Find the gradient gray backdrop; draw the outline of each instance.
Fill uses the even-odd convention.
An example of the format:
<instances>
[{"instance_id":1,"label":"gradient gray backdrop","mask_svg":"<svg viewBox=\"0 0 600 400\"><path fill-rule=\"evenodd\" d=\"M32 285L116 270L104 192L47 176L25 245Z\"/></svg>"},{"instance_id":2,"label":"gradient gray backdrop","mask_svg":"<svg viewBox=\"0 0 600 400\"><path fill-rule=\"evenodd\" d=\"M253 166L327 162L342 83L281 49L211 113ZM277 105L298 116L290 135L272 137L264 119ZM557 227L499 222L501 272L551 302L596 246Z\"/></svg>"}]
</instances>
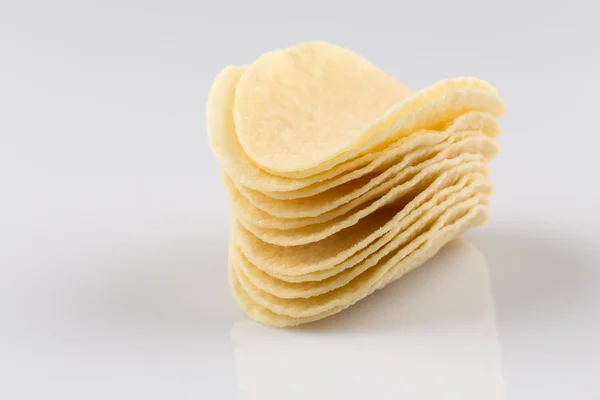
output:
<instances>
[{"instance_id":1,"label":"gradient gray backdrop","mask_svg":"<svg viewBox=\"0 0 600 400\"><path fill-rule=\"evenodd\" d=\"M2 1L0 10L0 399L201 398L204 392L223 398L235 395L233 356L229 349L229 314L243 319L228 292L225 267L228 208L217 165L206 142L204 106L211 82L224 65L248 63L265 51L309 40L326 40L352 49L416 90L445 77L476 76L494 84L506 101L508 113L502 120L501 154L492 165L492 176L497 188L488 229L564 227L566 239L583 230L591 244L599 232L598 145L600 27L597 1L310 1L133 1ZM503 273L504 265L491 260L491 266L505 378L510 399L566 399L581 387L583 396L597 391L598 331L557 332L551 310L541 309L513 316L514 294ZM510 275L522 296L527 291L516 275ZM598 313L584 313L580 318L598 318Z\"/></svg>"}]
</instances>

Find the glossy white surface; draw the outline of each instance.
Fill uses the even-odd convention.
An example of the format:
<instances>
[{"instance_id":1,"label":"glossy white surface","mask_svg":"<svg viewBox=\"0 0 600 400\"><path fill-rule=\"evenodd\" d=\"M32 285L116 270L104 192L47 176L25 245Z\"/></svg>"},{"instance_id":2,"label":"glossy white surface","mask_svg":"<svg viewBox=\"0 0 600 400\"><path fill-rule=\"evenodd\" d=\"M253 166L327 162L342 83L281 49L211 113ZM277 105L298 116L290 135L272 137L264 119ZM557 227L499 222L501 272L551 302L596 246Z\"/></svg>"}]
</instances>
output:
<instances>
[{"instance_id":1,"label":"glossy white surface","mask_svg":"<svg viewBox=\"0 0 600 400\"><path fill-rule=\"evenodd\" d=\"M294 6L271 2L124 2L11 3L0 6L0 322L0 399L296 399L300 398L449 399L597 399L600 374L600 203L597 119L599 82L597 71L600 34L592 2L574 1L564 6L545 1L542 8L520 2L502 2L492 13L475 1L440 2L436 4L371 1L360 8L344 2L303 1ZM474 74L496 85L508 104L501 154L490 167L496 187L490 223L448 246L425 266L339 315L295 330L277 330L254 324L241 313L230 295L226 275L228 207L216 164L207 145L204 128L204 101L213 78L225 64L249 62L265 50L319 37L353 48L415 89L445 77Z\"/></svg>"},{"instance_id":2,"label":"glossy white surface","mask_svg":"<svg viewBox=\"0 0 600 400\"><path fill-rule=\"evenodd\" d=\"M311 326L305 326L290 332L262 327L249 321L235 322L231 328L236 376L240 388L251 397L284 398L309 398L316 392L324 398L367 398L375 394L398 398L504 399L505 385L501 369L500 345L497 336L494 303L489 284L489 270L485 257L465 239L450 244L427 266L408 276L388 290L358 304L344 314ZM299 379L311 384L299 384Z\"/></svg>"}]
</instances>

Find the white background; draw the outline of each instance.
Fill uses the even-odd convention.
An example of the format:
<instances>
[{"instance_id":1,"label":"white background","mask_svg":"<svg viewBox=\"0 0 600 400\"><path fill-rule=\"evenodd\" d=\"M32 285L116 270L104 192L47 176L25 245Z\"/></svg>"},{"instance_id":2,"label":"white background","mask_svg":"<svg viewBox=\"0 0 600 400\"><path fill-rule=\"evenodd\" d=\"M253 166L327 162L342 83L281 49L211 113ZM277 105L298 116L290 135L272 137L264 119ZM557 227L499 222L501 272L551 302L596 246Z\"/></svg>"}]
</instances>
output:
<instances>
[{"instance_id":1,"label":"white background","mask_svg":"<svg viewBox=\"0 0 600 400\"><path fill-rule=\"evenodd\" d=\"M332 398L346 394L347 398L597 399L600 372L600 289L599 89L600 28L595 1L412 1L298 1L0 1L0 399L65 399ZM248 321L231 298L226 277L226 246L228 235L228 205L205 133L204 106L211 82L224 65L248 63L265 51L317 38L353 49L415 90L445 78L474 75L496 85L507 104L500 155L491 166L496 189L489 224L455 243L419 271L339 315L295 332L268 329Z\"/></svg>"}]
</instances>

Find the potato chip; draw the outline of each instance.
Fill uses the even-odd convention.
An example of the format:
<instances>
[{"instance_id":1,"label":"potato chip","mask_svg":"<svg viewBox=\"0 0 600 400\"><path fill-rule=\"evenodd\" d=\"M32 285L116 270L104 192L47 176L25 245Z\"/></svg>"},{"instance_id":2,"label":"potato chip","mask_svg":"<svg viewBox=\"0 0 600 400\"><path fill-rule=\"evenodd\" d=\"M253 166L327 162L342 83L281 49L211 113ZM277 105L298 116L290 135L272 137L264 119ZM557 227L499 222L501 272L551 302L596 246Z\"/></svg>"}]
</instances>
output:
<instances>
[{"instance_id":1,"label":"potato chip","mask_svg":"<svg viewBox=\"0 0 600 400\"><path fill-rule=\"evenodd\" d=\"M343 137L354 141L359 140L362 128L385 113L390 107L406 99L413 92L355 53L324 43L306 43L290 48L266 53L245 70L237 87L233 114L239 142L250 159L267 170L278 170L278 163L306 164L315 157L320 148L341 148L346 144L337 139ZM306 168L293 168L290 170L302 170Z\"/></svg>"},{"instance_id":2,"label":"potato chip","mask_svg":"<svg viewBox=\"0 0 600 400\"><path fill-rule=\"evenodd\" d=\"M325 318L341 311L358 301L390 283L419 266L436 254L439 249L468 229L482 224L488 219L487 209L483 206L476 206L455 222L441 229L433 236L402 261L391 258L387 261L396 264L371 286L360 292L356 292L352 298L323 312L307 316L295 317L276 313L255 301L246 290L256 290L249 286L245 288L241 282L245 278L237 273L232 261L234 257L229 258L229 278L232 291L237 302L247 315L256 321L266 325L281 327L295 326ZM254 296L261 297L260 291Z\"/></svg>"},{"instance_id":3,"label":"potato chip","mask_svg":"<svg viewBox=\"0 0 600 400\"><path fill-rule=\"evenodd\" d=\"M384 132L387 127L399 128L395 124L412 111L421 111L437 99L454 98L449 103L455 103L466 93L496 94L495 89L485 82L470 78L448 80L414 94L359 56L345 49L325 43L313 42L265 54L245 70L237 86L233 113L237 135L243 150L253 162L269 172L280 175L292 172L294 177L313 175L322 171L321 166L328 162L326 169L348 159L349 150L361 148L366 151L379 144L410 133L397 128L393 132ZM445 119L454 113L437 105L436 112L429 112L425 121L421 118L421 123L427 125L438 119L432 116L442 110ZM411 126L411 131L426 129L417 125ZM494 112L501 113L503 108L500 102ZM457 116L468 110L461 110ZM485 103L477 100L478 105Z\"/></svg>"},{"instance_id":4,"label":"potato chip","mask_svg":"<svg viewBox=\"0 0 600 400\"><path fill-rule=\"evenodd\" d=\"M352 269L345 271L350 274L364 263L368 263L374 259L373 266L342 287L314 297L306 298L280 298L267 293L253 285L239 266L234 261L234 266L243 287L254 301L270 309L275 313L295 317L305 317L321 313L344 303L352 301L358 293L375 284L380 279L392 268L428 239L434 236L445 224L450 224L476 206L480 206L479 199L475 197L447 209L424 234L412 241L390 253L383 251L375 253ZM392 247L396 243L392 242L386 247ZM379 254L384 254L383 258L379 258Z\"/></svg>"},{"instance_id":5,"label":"potato chip","mask_svg":"<svg viewBox=\"0 0 600 400\"><path fill-rule=\"evenodd\" d=\"M485 173L478 172L470 173L460 177L453 171L448 171L437 179L425 190L398 211L394 209L383 209L360 221L356 224L321 241L300 246L279 246L263 242L248 231L239 222L234 220L232 229L235 234L236 244L247 259L261 270L281 280L292 282L317 281L331 276L353 266L386 244L403 229L409 226L425 212L461 192L468 190L477 190L483 193L492 193L492 185L485 178Z\"/></svg>"},{"instance_id":6,"label":"potato chip","mask_svg":"<svg viewBox=\"0 0 600 400\"><path fill-rule=\"evenodd\" d=\"M329 276L325 278L321 277L317 280L294 283L281 280L264 272L248 261L237 247L233 251L235 263L252 284L263 291L280 298L305 298L317 296L341 287L349 283L388 254L401 246L410 243L431 226L438 217L454 205L468 200L475 204L487 205L491 190L486 194L477 187L469 187L465 190L460 191L443 202L428 210L412 224L396 227L394 230L397 235L379 250L371 252L374 256L368 255L361 259L366 260L348 268L333 268L333 272L326 270ZM485 185L486 180L477 183L481 186Z\"/></svg>"},{"instance_id":7,"label":"potato chip","mask_svg":"<svg viewBox=\"0 0 600 400\"><path fill-rule=\"evenodd\" d=\"M284 192L300 189L311 185L340 175L345 172L365 165L377 158L377 151L382 152L386 148L373 149L347 158L347 162L330 165L323 169L322 173L314 176L309 179L294 179L277 176L270 174L256 166L247 156L238 142L232 117L235 88L243 71L243 67L226 67L216 79L212 86L207 104L207 128L209 143L214 153L225 173L240 185L263 192ZM495 136L500 132L497 126L493 121L494 101L489 99L481 104L490 104L490 108L480 107L475 107L482 112L470 113L468 107L463 104L465 111L456 118L437 118L447 123L442 128L455 121L464 130L479 130L490 132L490 136ZM435 143L439 139L434 136L427 134L415 139L424 145ZM411 114L404 118L408 121L419 120L416 116ZM454 109L462 105L450 102L450 109ZM404 128L405 136L414 132L405 133L411 128ZM436 126L441 124L436 121ZM471 103L476 100L470 99Z\"/></svg>"},{"instance_id":8,"label":"potato chip","mask_svg":"<svg viewBox=\"0 0 600 400\"><path fill-rule=\"evenodd\" d=\"M230 197L234 203L233 210L236 216L245 228L263 241L282 246L295 246L315 242L323 239L355 224L363 218L383 207L394 205L405 205L421 191L431 184L440 173L452 169L456 169L456 173L464 174L478 170L485 169L485 158L481 155L467 153L449 160L445 160L424 169L408 181L390 189L384 195L344 214L348 205L342 207L343 211L339 210L331 211L339 215L331 220L328 214L312 218L296 219L279 219L280 223L278 228L265 228L261 226L274 219L265 214L264 219L248 218L249 213L257 211L250 206L238 206L243 203L242 196L234 196Z\"/></svg>"},{"instance_id":9,"label":"potato chip","mask_svg":"<svg viewBox=\"0 0 600 400\"><path fill-rule=\"evenodd\" d=\"M320 179L339 167L348 167L348 171L344 169L342 174L317 182L296 190L275 192L261 191L264 195L274 199L285 200L304 198L314 196L331 188L339 186L354 179L358 179L369 173L378 172L385 169L398 160L416 150L436 145L447 140L452 135L457 135L469 132L480 132L489 137L494 138L500 135L500 127L496 120L488 114L473 112L460 117L449 126L440 131L419 131L399 140L383 150L369 153L348 162L337 165L327 172L306 178L299 178L294 181ZM373 156L373 160L362 166L355 168L352 164L357 164L362 158Z\"/></svg>"},{"instance_id":10,"label":"potato chip","mask_svg":"<svg viewBox=\"0 0 600 400\"><path fill-rule=\"evenodd\" d=\"M497 152L497 142L479 132L467 131L453 135L447 140L437 145L415 150L396 162L389 168L378 174L369 174L311 197L292 200L279 200L273 199L259 192L236 185L237 190L255 208L274 217L292 219L316 217L343 206L348 210L376 198L412 175L414 171L418 171L436 163L466 153L481 153L490 160ZM261 226L265 226L263 217L258 217L262 221ZM277 221L273 226L284 226ZM228 185L234 182L228 181ZM328 218L333 219L334 215Z\"/></svg>"}]
</instances>

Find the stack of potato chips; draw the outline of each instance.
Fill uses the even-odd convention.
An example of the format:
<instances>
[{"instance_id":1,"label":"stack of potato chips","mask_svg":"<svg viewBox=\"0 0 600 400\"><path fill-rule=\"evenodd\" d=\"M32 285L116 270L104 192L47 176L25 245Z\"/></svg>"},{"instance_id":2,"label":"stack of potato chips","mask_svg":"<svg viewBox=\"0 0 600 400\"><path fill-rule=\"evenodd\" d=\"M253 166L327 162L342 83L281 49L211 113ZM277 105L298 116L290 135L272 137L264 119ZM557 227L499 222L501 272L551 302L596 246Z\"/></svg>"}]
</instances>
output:
<instances>
[{"instance_id":1,"label":"stack of potato chips","mask_svg":"<svg viewBox=\"0 0 600 400\"><path fill-rule=\"evenodd\" d=\"M231 203L232 221L228 263L231 287L238 304L254 320L272 326L291 326L322 319L346 308L427 261L445 244L466 230L486 222L492 186L487 178L489 162L499 150L495 138L501 133L496 118L504 113L504 103L493 86L472 77L444 80L415 93L351 51L327 43L313 42L264 54L251 65L224 68L212 86L207 105L207 126L210 145L222 168L224 184Z\"/></svg>"}]
</instances>

